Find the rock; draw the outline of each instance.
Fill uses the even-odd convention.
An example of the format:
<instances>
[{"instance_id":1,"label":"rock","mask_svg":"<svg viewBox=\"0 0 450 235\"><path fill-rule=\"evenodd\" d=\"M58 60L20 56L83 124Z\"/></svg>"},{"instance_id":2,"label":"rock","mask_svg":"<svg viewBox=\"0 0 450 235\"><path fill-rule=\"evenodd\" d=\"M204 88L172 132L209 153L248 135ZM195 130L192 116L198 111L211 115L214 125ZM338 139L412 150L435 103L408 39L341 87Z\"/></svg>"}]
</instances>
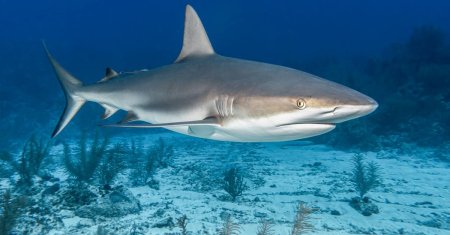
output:
<instances>
[{"instance_id":1,"label":"rock","mask_svg":"<svg viewBox=\"0 0 450 235\"><path fill-rule=\"evenodd\" d=\"M74 212L78 217L91 218L96 215L106 217L116 217L123 216L128 214L137 213L141 211L141 207L139 202L128 189L124 188L114 188L111 192L100 198L94 203L87 205L81 207Z\"/></svg>"},{"instance_id":2,"label":"rock","mask_svg":"<svg viewBox=\"0 0 450 235\"><path fill-rule=\"evenodd\" d=\"M160 189L160 185L158 180L151 178L153 179L148 180L147 183L148 186L153 189L158 190Z\"/></svg>"},{"instance_id":3,"label":"rock","mask_svg":"<svg viewBox=\"0 0 450 235\"><path fill-rule=\"evenodd\" d=\"M441 228L442 224L438 221L433 219L429 220L428 220L420 223L423 225L429 227L437 228Z\"/></svg>"},{"instance_id":4,"label":"rock","mask_svg":"<svg viewBox=\"0 0 450 235\"><path fill-rule=\"evenodd\" d=\"M262 212L254 212L254 216L258 218L266 218L267 216L267 214Z\"/></svg>"},{"instance_id":5,"label":"rock","mask_svg":"<svg viewBox=\"0 0 450 235\"><path fill-rule=\"evenodd\" d=\"M56 193L60 188L60 184L58 183L56 183L51 186L45 189L43 192L44 195L48 195L51 194L49 195Z\"/></svg>"},{"instance_id":6,"label":"rock","mask_svg":"<svg viewBox=\"0 0 450 235\"><path fill-rule=\"evenodd\" d=\"M340 212L336 210L332 210L330 213L331 215L335 215L338 216L342 214Z\"/></svg>"},{"instance_id":7,"label":"rock","mask_svg":"<svg viewBox=\"0 0 450 235\"><path fill-rule=\"evenodd\" d=\"M414 204L415 206L424 205L433 205L433 203L428 201L425 201L421 202L417 202Z\"/></svg>"},{"instance_id":8,"label":"rock","mask_svg":"<svg viewBox=\"0 0 450 235\"><path fill-rule=\"evenodd\" d=\"M159 221L152 226L154 228L173 228L175 225L173 221L173 218L171 217L169 217L164 219L160 221Z\"/></svg>"},{"instance_id":9,"label":"rock","mask_svg":"<svg viewBox=\"0 0 450 235\"><path fill-rule=\"evenodd\" d=\"M259 197L256 197L252 200L255 202L260 202L261 201Z\"/></svg>"},{"instance_id":10,"label":"rock","mask_svg":"<svg viewBox=\"0 0 450 235\"><path fill-rule=\"evenodd\" d=\"M161 208L159 208L154 214L155 217L161 217L165 214L165 210Z\"/></svg>"},{"instance_id":11,"label":"rock","mask_svg":"<svg viewBox=\"0 0 450 235\"><path fill-rule=\"evenodd\" d=\"M369 198L367 197L363 197L363 200L361 200L365 203L369 203Z\"/></svg>"},{"instance_id":12,"label":"rock","mask_svg":"<svg viewBox=\"0 0 450 235\"><path fill-rule=\"evenodd\" d=\"M71 186L61 194L63 199L64 205L71 207L78 207L83 205L87 205L94 201L97 196L97 195L90 191L87 187L79 185L75 186Z\"/></svg>"},{"instance_id":13,"label":"rock","mask_svg":"<svg viewBox=\"0 0 450 235\"><path fill-rule=\"evenodd\" d=\"M58 182L61 180L59 178L53 177L48 181L53 182Z\"/></svg>"},{"instance_id":14,"label":"rock","mask_svg":"<svg viewBox=\"0 0 450 235\"><path fill-rule=\"evenodd\" d=\"M47 172L45 172L41 174L40 177L43 181L49 181L53 178L51 174Z\"/></svg>"},{"instance_id":15,"label":"rock","mask_svg":"<svg viewBox=\"0 0 450 235\"><path fill-rule=\"evenodd\" d=\"M358 197L354 197L356 198L352 198L349 204L352 207L363 215L365 216L369 216L373 214L377 214L379 213L379 209L378 208L374 203L370 202L369 198L368 197L364 197L362 200Z\"/></svg>"},{"instance_id":16,"label":"rock","mask_svg":"<svg viewBox=\"0 0 450 235\"><path fill-rule=\"evenodd\" d=\"M225 211L222 211L219 216L221 219L225 221L227 219L231 216L231 214Z\"/></svg>"},{"instance_id":17,"label":"rock","mask_svg":"<svg viewBox=\"0 0 450 235\"><path fill-rule=\"evenodd\" d=\"M115 204L124 202L125 203L131 202L131 199L126 195L122 192L118 192L114 191L109 194L109 199L111 202L111 203Z\"/></svg>"}]
</instances>

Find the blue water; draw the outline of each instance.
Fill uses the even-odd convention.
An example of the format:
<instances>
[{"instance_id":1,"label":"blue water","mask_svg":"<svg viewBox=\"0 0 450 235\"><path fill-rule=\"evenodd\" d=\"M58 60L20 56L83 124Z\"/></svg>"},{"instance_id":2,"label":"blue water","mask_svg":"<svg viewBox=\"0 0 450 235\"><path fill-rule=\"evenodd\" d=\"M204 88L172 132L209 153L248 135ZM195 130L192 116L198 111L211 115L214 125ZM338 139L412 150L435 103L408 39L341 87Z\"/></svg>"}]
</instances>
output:
<instances>
[{"instance_id":1,"label":"blue water","mask_svg":"<svg viewBox=\"0 0 450 235\"><path fill-rule=\"evenodd\" d=\"M312 139L306 143L324 145L330 149L349 153L390 151L400 155L426 150L433 154L420 156L445 166L450 160L448 153L450 142L450 1L412 1L408 0L388 1L329 1L325 0L309 1L132 1L12 1L0 0L0 151L9 151L19 159L23 144L33 135L48 139L65 106L64 95L46 58L41 42L43 40L61 64L84 83L94 83L102 78L106 67L111 67L118 71L131 71L153 68L172 63L181 49L185 5L189 3L195 8L202 20L215 51L222 55L282 65L312 73L355 89L377 100L380 106L376 112L366 117L340 125L332 132ZM99 105L88 103L53 143L61 151L61 143L78 141L81 132L93 136L103 110ZM191 137L181 137L161 129L143 130L108 130L99 130L112 138L153 135L163 135L190 141ZM205 150L225 144L212 141L193 140ZM447 210L444 221L431 232L448 231L449 215ZM283 148L302 148L303 142L296 142ZM111 122L120 120L120 114L112 118ZM21 178L11 173L7 178ZM448 189L449 184L436 188ZM21 190L11 189L20 195ZM251 149L254 145L243 145ZM177 146L176 141L168 144Z\"/></svg>"}]
</instances>

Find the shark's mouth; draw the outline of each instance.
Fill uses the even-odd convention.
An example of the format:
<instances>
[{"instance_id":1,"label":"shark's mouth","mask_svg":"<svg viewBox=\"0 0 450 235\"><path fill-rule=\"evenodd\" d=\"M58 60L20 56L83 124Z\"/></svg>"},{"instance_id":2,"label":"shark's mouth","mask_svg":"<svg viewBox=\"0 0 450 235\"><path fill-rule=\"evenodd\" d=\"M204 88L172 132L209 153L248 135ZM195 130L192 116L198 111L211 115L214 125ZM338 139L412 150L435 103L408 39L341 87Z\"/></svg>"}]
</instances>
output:
<instances>
[{"instance_id":1,"label":"shark's mouth","mask_svg":"<svg viewBox=\"0 0 450 235\"><path fill-rule=\"evenodd\" d=\"M308 123L302 123L298 122L300 123L289 123L277 125L277 127L281 127L297 125L309 125L326 126L330 127L331 126L335 127L336 125L336 123L323 123L319 122L315 123L314 122Z\"/></svg>"},{"instance_id":2,"label":"shark's mouth","mask_svg":"<svg viewBox=\"0 0 450 235\"><path fill-rule=\"evenodd\" d=\"M292 136L292 139L299 139L306 138L323 134L332 130L336 127L336 124L330 123L292 123L290 124L286 124L278 126L276 128L273 133L275 133L278 135L286 137Z\"/></svg>"}]
</instances>

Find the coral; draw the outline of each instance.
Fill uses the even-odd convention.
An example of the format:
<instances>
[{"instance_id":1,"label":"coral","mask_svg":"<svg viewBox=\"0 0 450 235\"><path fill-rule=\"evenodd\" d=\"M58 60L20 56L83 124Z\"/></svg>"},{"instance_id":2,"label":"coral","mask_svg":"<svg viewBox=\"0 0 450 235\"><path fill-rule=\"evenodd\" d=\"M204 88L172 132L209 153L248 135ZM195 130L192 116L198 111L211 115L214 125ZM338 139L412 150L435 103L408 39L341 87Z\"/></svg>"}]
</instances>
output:
<instances>
[{"instance_id":1,"label":"coral","mask_svg":"<svg viewBox=\"0 0 450 235\"><path fill-rule=\"evenodd\" d=\"M311 218L310 216L314 211L313 209L308 207L303 203L299 203L296 209L296 213L292 229L290 233L292 235L299 235L311 230L313 227L311 223L310 222Z\"/></svg>"},{"instance_id":2,"label":"coral","mask_svg":"<svg viewBox=\"0 0 450 235\"><path fill-rule=\"evenodd\" d=\"M181 216L183 217L178 218L176 223L179 228L181 229L181 233L182 235L186 235L188 234L187 227L187 216L185 215Z\"/></svg>"},{"instance_id":3,"label":"coral","mask_svg":"<svg viewBox=\"0 0 450 235\"><path fill-rule=\"evenodd\" d=\"M359 119L349 122L340 124L333 133L330 133L329 135L321 137L316 137L318 138L326 140L327 144L328 144L336 148L348 150L349 149L358 149L364 151L373 151L379 149L377 135L372 134L375 132L375 124L371 123L364 119ZM342 137L345 136L345 138Z\"/></svg>"},{"instance_id":4,"label":"coral","mask_svg":"<svg viewBox=\"0 0 450 235\"><path fill-rule=\"evenodd\" d=\"M356 154L353 159L353 165L352 176L351 180L356 190L359 194L360 198L363 198L366 193L375 188L381 185L381 181L380 168L376 163L372 162L368 163L369 164L364 163L364 156L361 154Z\"/></svg>"},{"instance_id":5,"label":"coral","mask_svg":"<svg viewBox=\"0 0 450 235\"><path fill-rule=\"evenodd\" d=\"M234 222L233 221L230 215L225 220L221 229L219 233L219 235L237 235L240 233L241 227L240 225Z\"/></svg>"},{"instance_id":6,"label":"coral","mask_svg":"<svg viewBox=\"0 0 450 235\"><path fill-rule=\"evenodd\" d=\"M83 134L80 139L77 149L78 151L75 155L73 149L70 148L68 144L64 144L64 163L67 171L79 181L88 182L92 180L93 176L103 157L107 151L108 140L105 136L102 141L100 139L97 132L91 143L90 147L87 146L87 140L86 135Z\"/></svg>"},{"instance_id":7,"label":"coral","mask_svg":"<svg viewBox=\"0 0 450 235\"><path fill-rule=\"evenodd\" d=\"M257 235L272 235L274 234L273 225L269 220L261 220L257 229Z\"/></svg>"},{"instance_id":8,"label":"coral","mask_svg":"<svg viewBox=\"0 0 450 235\"><path fill-rule=\"evenodd\" d=\"M228 170L224 173L223 186L224 190L231 196L233 201L235 201L237 196L241 196L243 192L246 188L246 184L245 183L242 175L239 169L240 168L233 167Z\"/></svg>"},{"instance_id":9,"label":"coral","mask_svg":"<svg viewBox=\"0 0 450 235\"><path fill-rule=\"evenodd\" d=\"M443 58L443 53L445 45L445 33L437 28L432 26L425 25L417 28L414 30L407 44L406 44L409 57L414 63L433 63L440 62Z\"/></svg>"},{"instance_id":10,"label":"coral","mask_svg":"<svg viewBox=\"0 0 450 235\"><path fill-rule=\"evenodd\" d=\"M21 209L26 205L26 199L23 197L14 198L10 192L9 190L3 194L1 202L0 226L0 235L7 235L11 234L10 231L12 230L16 223L17 218L19 217L21 213Z\"/></svg>"}]
</instances>

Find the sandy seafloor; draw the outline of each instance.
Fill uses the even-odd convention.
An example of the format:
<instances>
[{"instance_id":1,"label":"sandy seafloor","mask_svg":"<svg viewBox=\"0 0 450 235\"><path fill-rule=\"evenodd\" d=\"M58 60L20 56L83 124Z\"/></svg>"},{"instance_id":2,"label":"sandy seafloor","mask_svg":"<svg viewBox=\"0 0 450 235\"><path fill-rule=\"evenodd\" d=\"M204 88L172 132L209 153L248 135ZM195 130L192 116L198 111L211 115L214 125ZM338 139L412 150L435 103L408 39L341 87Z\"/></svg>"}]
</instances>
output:
<instances>
[{"instance_id":1,"label":"sandy seafloor","mask_svg":"<svg viewBox=\"0 0 450 235\"><path fill-rule=\"evenodd\" d=\"M189 234L217 234L223 223L223 218L229 214L241 227L240 234L256 234L258 222L263 218L273 221L275 234L289 234L294 216L296 205L301 201L318 210L312 216L311 222L315 228L309 234L450 234L450 177L449 164L432 158L433 149L423 149L406 145L398 149L366 153L366 159L375 162L382 167L383 185L368 194L379 208L381 213L368 216L362 215L349 206L348 200L357 195L349 181L354 153L337 151L323 145L316 145L309 141L251 144L235 144L205 140L167 133L138 137L147 145L151 145L159 137L163 137L166 142L173 145L175 150L175 158L172 167L159 170L155 177L160 181L160 190L155 190L146 186L130 188L135 197L140 201L142 208L141 213L115 218L82 218L75 216L72 211L55 208L50 217L58 217L59 225L51 230L49 234L95 234L98 225L118 234L130 234L133 226L139 228L145 234L180 234L179 228L152 228L153 224L170 217L175 219L187 214ZM225 192L219 184L223 170L232 165L238 166L246 172L245 178L249 188L235 203L228 200ZM127 172L121 172L115 183L126 185ZM62 168L52 173L63 181L68 177ZM62 146L53 148L53 157L62 156ZM336 210L342 215L332 215L331 210ZM123 141L116 137L113 141Z\"/></svg>"}]
</instances>

